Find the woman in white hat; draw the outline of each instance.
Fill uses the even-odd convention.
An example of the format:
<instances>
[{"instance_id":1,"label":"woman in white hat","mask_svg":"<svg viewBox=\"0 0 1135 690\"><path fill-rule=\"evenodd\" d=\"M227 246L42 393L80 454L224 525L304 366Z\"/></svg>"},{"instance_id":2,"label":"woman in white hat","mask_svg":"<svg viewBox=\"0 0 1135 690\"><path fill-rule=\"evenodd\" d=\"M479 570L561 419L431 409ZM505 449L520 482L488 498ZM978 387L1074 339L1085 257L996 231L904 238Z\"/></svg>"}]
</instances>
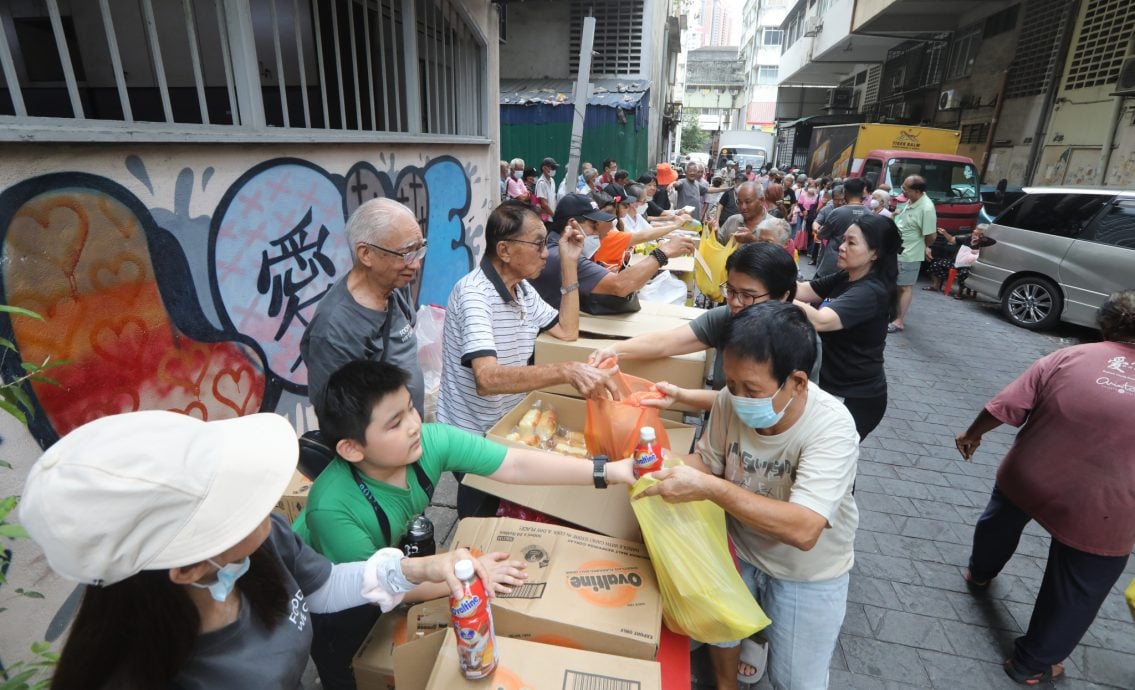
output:
<instances>
[{"instance_id":1,"label":"woman in white hat","mask_svg":"<svg viewBox=\"0 0 1135 690\"><path fill-rule=\"evenodd\" d=\"M211 423L171 412L151 411L108 416L75 429L46 451L30 471L20 506L21 521L59 575L88 584L53 679L54 688L297 688L305 668L312 638L308 612L333 612L371 602L388 611L418 582L447 582L454 591L461 590L452 568L459 559L472 559L479 576L488 579L483 565L462 549L429 558L403 559L399 549L382 549L367 561L334 565L305 545L282 517L270 514L294 473L299 447L291 423L276 414L259 414Z\"/></svg>"}]
</instances>

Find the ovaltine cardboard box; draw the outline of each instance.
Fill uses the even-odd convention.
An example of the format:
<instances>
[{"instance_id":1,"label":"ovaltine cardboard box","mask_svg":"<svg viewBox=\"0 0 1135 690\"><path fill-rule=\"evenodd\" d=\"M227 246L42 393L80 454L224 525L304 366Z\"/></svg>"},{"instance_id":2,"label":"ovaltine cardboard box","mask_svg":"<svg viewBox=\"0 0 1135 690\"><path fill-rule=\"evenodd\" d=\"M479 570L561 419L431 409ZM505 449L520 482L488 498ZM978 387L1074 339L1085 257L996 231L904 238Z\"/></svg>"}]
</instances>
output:
<instances>
[{"instance_id":1,"label":"ovaltine cardboard box","mask_svg":"<svg viewBox=\"0 0 1135 690\"><path fill-rule=\"evenodd\" d=\"M313 483L297 470L274 510L286 517L289 521L294 521L306 505L307 498Z\"/></svg>"},{"instance_id":2,"label":"ovaltine cardboard box","mask_svg":"<svg viewBox=\"0 0 1135 690\"><path fill-rule=\"evenodd\" d=\"M561 648L497 636L500 663L489 678L473 681L465 679L460 668L454 633L450 629L442 642L426 690L572 690L661 690L661 668L658 662L631 659L605 654Z\"/></svg>"},{"instance_id":3,"label":"ovaltine cardboard box","mask_svg":"<svg viewBox=\"0 0 1135 690\"><path fill-rule=\"evenodd\" d=\"M527 564L527 581L507 595L499 595L493 599L493 614L497 635L653 661L657 654L661 629L661 602L657 582L644 545L567 528L507 518L470 519L459 522L452 547L476 548L483 552L504 551Z\"/></svg>"},{"instance_id":4,"label":"ovaltine cardboard box","mask_svg":"<svg viewBox=\"0 0 1135 690\"><path fill-rule=\"evenodd\" d=\"M613 537L641 542L641 532L630 505L626 487L617 486L602 490L589 486L521 486L503 483L472 474L466 474L463 483L491 494L540 511L566 521ZM502 444L515 447L528 447L507 438L527 410L538 401L543 405L551 405L557 410L560 426L576 431L584 431L586 416L586 404L584 400L538 391L530 394L487 432L487 438ZM671 450L677 453L686 453L691 450L695 432L693 427L663 418L663 425L671 443Z\"/></svg>"},{"instance_id":5,"label":"ovaltine cardboard box","mask_svg":"<svg viewBox=\"0 0 1135 690\"><path fill-rule=\"evenodd\" d=\"M352 664L358 690L393 690L395 686L395 649L417 638L416 633L428 634L449 627L450 615L447 600L443 598L422 603L410 608L401 607L382 615L354 657Z\"/></svg>"},{"instance_id":6,"label":"ovaltine cardboard box","mask_svg":"<svg viewBox=\"0 0 1135 690\"><path fill-rule=\"evenodd\" d=\"M667 381L682 388L701 389L705 386L706 351L684 355L648 360L620 360L619 368L624 373L654 382ZM599 339L583 338L571 342L559 340L546 333L538 337L535 348L534 360L537 365L566 361L587 362L589 356L595 351L606 346L610 342ZM545 389L550 392L571 397L579 397L578 391L570 385L565 384ZM675 405L673 409L696 411L694 407Z\"/></svg>"}]
</instances>

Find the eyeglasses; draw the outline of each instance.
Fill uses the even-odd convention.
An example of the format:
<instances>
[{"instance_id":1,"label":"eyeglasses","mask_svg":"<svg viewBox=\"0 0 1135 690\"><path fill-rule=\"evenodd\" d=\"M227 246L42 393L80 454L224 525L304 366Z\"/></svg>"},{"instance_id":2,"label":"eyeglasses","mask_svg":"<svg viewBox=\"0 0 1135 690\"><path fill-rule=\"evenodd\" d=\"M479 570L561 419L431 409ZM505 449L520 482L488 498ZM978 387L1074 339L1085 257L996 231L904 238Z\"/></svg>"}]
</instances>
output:
<instances>
[{"instance_id":1,"label":"eyeglasses","mask_svg":"<svg viewBox=\"0 0 1135 690\"><path fill-rule=\"evenodd\" d=\"M735 298L738 303L742 306L750 306L756 303L760 299L768 297L769 293L755 295L749 292L739 291L729 286L727 282L719 285L719 289L724 301L727 303Z\"/></svg>"},{"instance_id":2,"label":"eyeglasses","mask_svg":"<svg viewBox=\"0 0 1135 690\"><path fill-rule=\"evenodd\" d=\"M387 254L401 258L408 267L416 261L425 257L427 253L427 248L428 242L424 239L421 244L416 248L401 252L394 251L368 242L360 243L367 246L381 251Z\"/></svg>"},{"instance_id":3,"label":"eyeglasses","mask_svg":"<svg viewBox=\"0 0 1135 690\"><path fill-rule=\"evenodd\" d=\"M545 235L541 240L535 241L516 239L508 239L502 240L509 242L518 242L534 246L541 251L548 246L550 235Z\"/></svg>"}]
</instances>

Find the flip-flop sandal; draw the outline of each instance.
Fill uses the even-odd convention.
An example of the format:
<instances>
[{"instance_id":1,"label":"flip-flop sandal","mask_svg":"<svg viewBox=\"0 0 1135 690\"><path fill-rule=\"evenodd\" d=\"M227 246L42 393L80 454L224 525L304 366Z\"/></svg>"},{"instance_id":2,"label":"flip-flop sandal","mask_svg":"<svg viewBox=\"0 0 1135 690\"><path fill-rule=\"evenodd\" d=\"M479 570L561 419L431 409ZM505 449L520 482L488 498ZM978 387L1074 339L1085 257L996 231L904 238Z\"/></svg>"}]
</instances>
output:
<instances>
[{"instance_id":1,"label":"flip-flop sandal","mask_svg":"<svg viewBox=\"0 0 1135 690\"><path fill-rule=\"evenodd\" d=\"M887 325L887 332L888 334L900 332L904 332L904 327L899 327L892 323Z\"/></svg>"},{"instance_id":2,"label":"flip-flop sandal","mask_svg":"<svg viewBox=\"0 0 1135 690\"><path fill-rule=\"evenodd\" d=\"M756 684L764 675L767 665L768 645L767 641L759 642L750 638L741 641L741 648L740 663L747 664L756 670L752 675L744 675L738 672L737 677L739 683Z\"/></svg>"},{"instance_id":3,"label":"flip-flop sandal","mask_svg":"<svg viewBox=\"0 0 1135 690\"><path fill-rule=\"evenodd\" d=\"M936 288L932 286L925 286L921 288L923 291L936 292L940 291L940 288Z\"/></svg>"},{"instance_id":4,"label":"flip-flop sandal","mask_svg":"<svg viewBox=\"0 0 1135 690\"><path fill-rule=\"evenodd\" d=\"M1043 672L1032 674L1028 674L1018 669L1012 659L1009 659L1004 662L1003 667L1007 675L1014 681L1020 684L1031 686L1035 686L1047 681L1052 681L1064 675L1064 668L1062 664L1055 664L1049 669Z\"/></svg>"}]
</instances>

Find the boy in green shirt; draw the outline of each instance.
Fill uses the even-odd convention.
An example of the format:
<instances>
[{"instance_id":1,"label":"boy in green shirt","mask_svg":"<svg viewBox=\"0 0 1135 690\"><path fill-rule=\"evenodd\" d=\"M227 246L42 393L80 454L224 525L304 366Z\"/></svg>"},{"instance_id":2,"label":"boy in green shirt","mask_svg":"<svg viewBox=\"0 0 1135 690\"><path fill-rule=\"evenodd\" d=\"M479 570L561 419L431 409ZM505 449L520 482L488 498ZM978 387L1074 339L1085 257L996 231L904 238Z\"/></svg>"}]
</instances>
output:
<instances>
[{"instance_id":1,"label":"boy in green shirt","mask_svg":"<svg viewBox=\"0 0 1135 690\"><path fill-rule=\"evenodd\" d=\"M430 502L412 466L415 462L434 486L444 471L467 472L514 484L590 485L595 481L592 462L525 448L509 448L445 424L423 424L411 400L405 371L385 362L355 361L342 366L328 381L320 424L322 432L338 454L313 483L306 508L293 527L303 540L334 563L367 559L378 549L397 544L412 521ZM355 688L349 662L380 614L378 607L361 607L334 614L315 615L312 654L326 689ZM506 562L506 554L490 554L483 559L487 569L494 572L498 591L508 592L508 585L521 584L524 575L520 562ZM626 459L602 467L607 484L634 484L632 460ZM409 593L404 601L419 601L446 595L447 588L422 586ZM371 501L356 482L352 467L388 520L391 532L388 542Z\"/></svg>"}]
</instances>

